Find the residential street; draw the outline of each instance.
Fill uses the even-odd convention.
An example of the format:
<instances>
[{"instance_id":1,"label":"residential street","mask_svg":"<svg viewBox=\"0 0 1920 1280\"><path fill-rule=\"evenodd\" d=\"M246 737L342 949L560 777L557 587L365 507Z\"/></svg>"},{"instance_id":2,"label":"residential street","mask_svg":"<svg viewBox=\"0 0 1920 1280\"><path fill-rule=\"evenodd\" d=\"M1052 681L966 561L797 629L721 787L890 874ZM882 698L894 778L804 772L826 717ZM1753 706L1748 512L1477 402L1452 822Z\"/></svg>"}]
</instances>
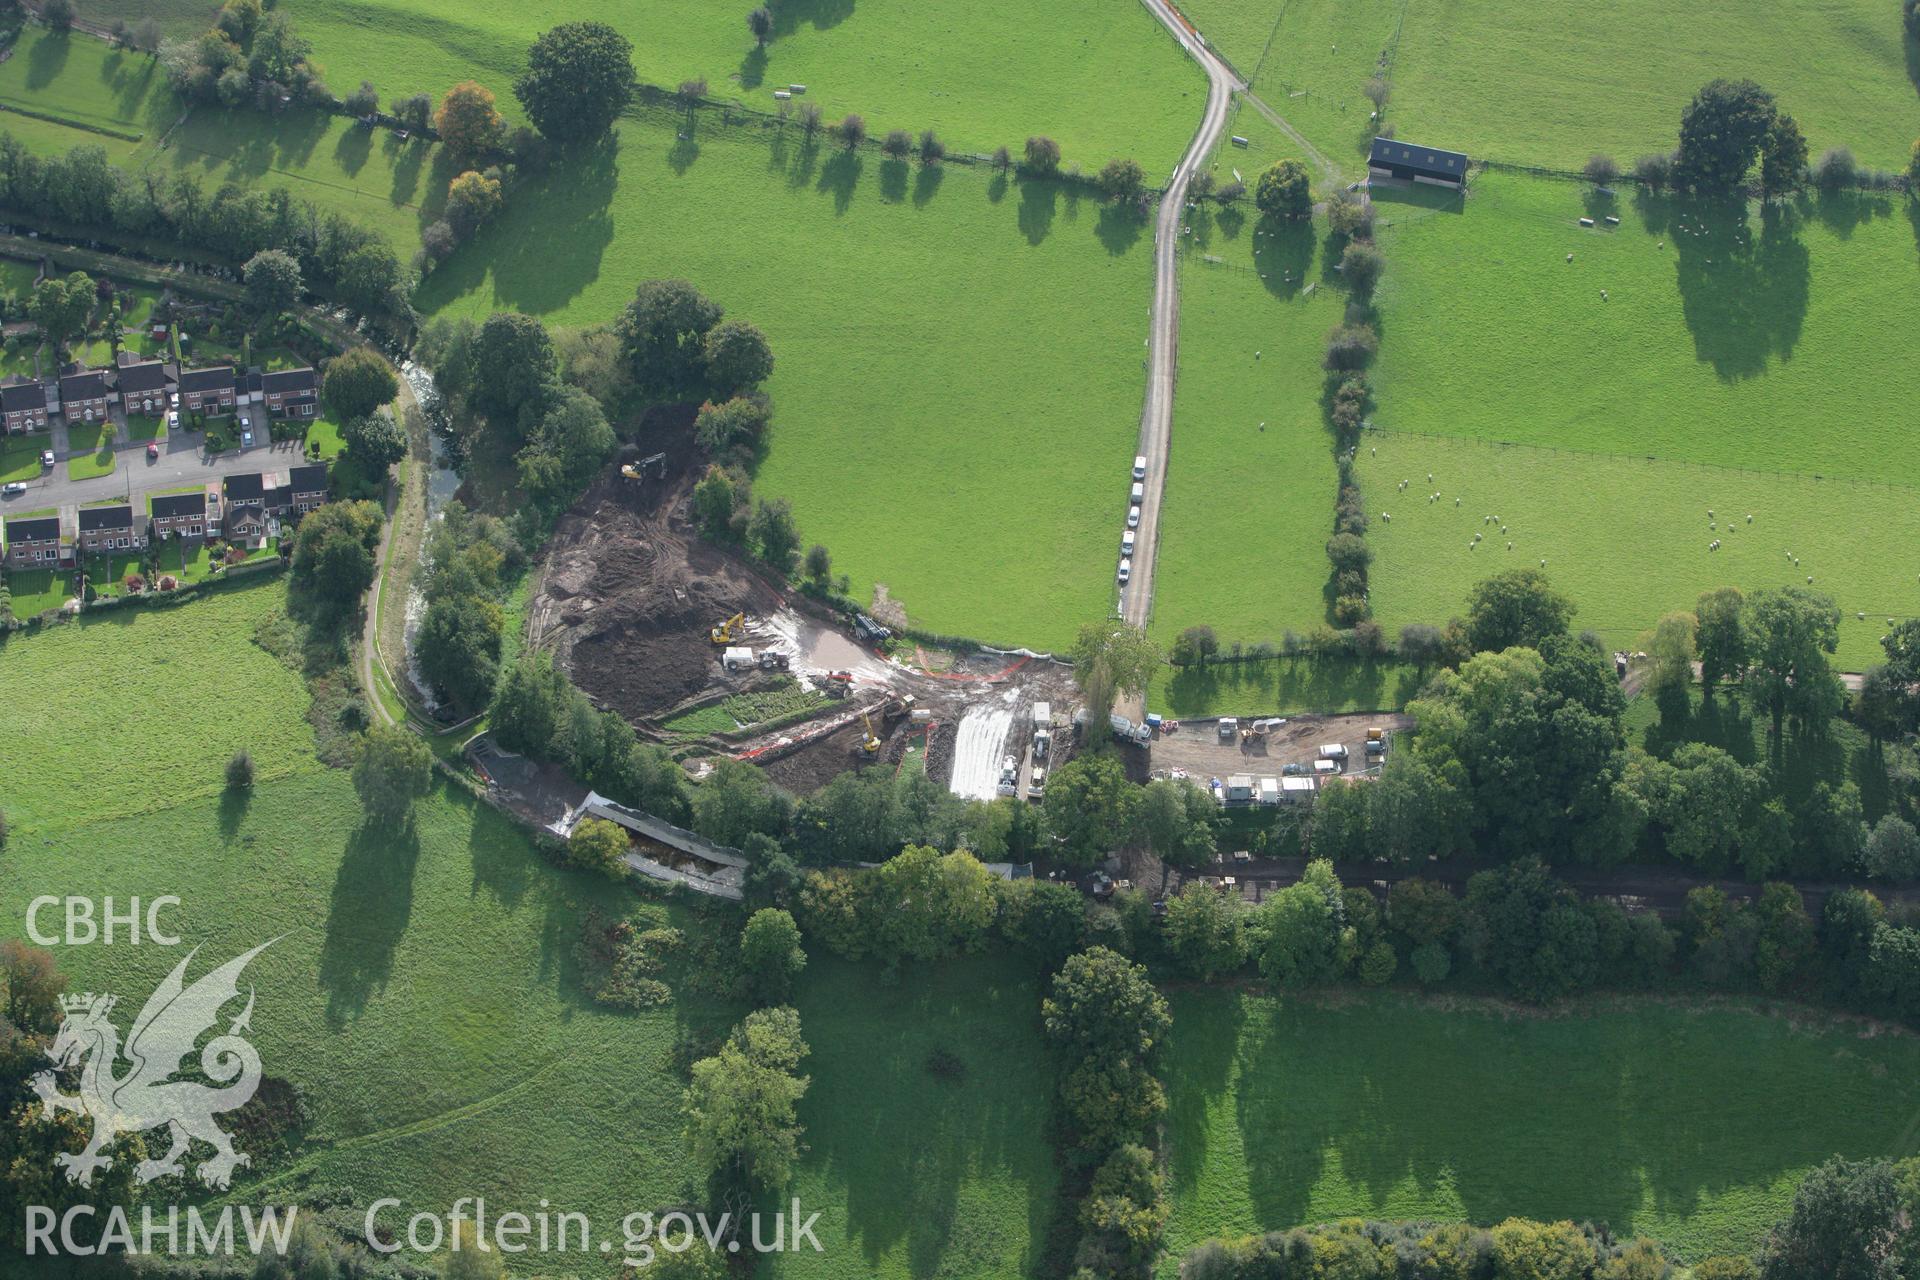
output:
<instances>
[{"instance_id":1,"label":"residential street","mask_svg":"<svg viewBox=\"0 0 1920 1280\"><path fill-rule=\"evenodd\" d=\"M258 442L252 449L237 449L210 457L201 450L201 434L183 434L161 442L161 457L148 460L144 441L118 446L112 474L81 480L69 479L64 452L54 467L27 481L27 492L4 500L0 514L71 505L77 506L101 500L132 497L137 500L147 493L223 478L228 475L298 465L302 459L300 441ZM43 433L35 438L46 448L54 443ZM65 435L57 427L54 436Z\"/></svg>"}]
</instances>

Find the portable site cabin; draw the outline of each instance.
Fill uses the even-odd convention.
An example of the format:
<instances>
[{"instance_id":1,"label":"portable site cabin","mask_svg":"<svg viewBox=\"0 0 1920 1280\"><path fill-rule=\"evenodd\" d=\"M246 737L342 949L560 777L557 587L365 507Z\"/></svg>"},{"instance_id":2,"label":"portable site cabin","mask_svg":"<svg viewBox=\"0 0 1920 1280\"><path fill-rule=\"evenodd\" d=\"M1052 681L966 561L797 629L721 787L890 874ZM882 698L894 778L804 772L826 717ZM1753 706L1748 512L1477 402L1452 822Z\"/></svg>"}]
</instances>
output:
<instances>
[{"instance_id":1,"label":"portable site cabin","mask_svg":"<svg viewBox=\"0 0 1920 1280\"><path fill-rule=\"evenodd\" d=\"M1287 776L1280 779L1281 787L1280 798L1282 803L1296 803L1313 799L1315 788L1314 778L1302 776Z\"/></svg>"},{"instance_id":2,"label":"portable site cabin","mask_svg":"<svg viewBox=\"0 0 1920 1280\"><path fill-rule=\"evenodd\" d=\"M1400 140L1376 137L1373 141L1369 159L1369 174L1376 178L1389 178L1427 184L1464 188L1470 159L1463 153L1438 149Z\"/></svg>"},{"instance_id":3,"label":"portable site cabin","mask_svg":"<svg viewBox=\"0 0 1920 1280\"><path fill-rule=\"evenodd\" d=\"M1225 804L1244 804L1253 802L1256 794L1255 782L1251 775L1231 775L1226 778L1221 800Z\"/></svg>"},{"instance_id":4,"label":"portable site cabin","mask_svg":"<svg viewBox=\"0 0 1920 1280\"><path fill-rule=\"evenodd\" d=\"M1260 776L1258 780L1257 802L1264 806L1279 805L1283 800L1283 791L1280 778L1273 776Z\"/></svg>"}]
</instances>

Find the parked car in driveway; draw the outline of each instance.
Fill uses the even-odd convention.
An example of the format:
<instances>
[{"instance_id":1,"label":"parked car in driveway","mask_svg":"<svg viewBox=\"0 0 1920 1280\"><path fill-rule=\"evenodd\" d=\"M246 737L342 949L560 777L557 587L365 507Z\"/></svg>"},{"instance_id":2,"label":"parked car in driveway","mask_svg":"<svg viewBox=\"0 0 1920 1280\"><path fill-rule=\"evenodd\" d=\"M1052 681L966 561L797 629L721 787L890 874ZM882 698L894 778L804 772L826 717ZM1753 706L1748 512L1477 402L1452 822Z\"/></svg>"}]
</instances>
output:
<instances>
[{"instance_id":1,"label":"parked car in driveway","mask_svg":"<svg viewBox=\"0 0 1920 1280\"><path fill-rule=\"evenodd\" d=\"M51 449L42 451L41 458L41 465L45 468L52 468L55 464L55 454Z\"/></svg>"},{"instance_id":2,"label":"parked car in driveway","mask_svg":"<svg viewBox=\"0 0 1920 1280\"><path fill-rule=\"evenodd\" d=\"M241 443L243 448L251 448L253 444L253 432L250 429L241 431Z\"/></svg>"}]
</instances>

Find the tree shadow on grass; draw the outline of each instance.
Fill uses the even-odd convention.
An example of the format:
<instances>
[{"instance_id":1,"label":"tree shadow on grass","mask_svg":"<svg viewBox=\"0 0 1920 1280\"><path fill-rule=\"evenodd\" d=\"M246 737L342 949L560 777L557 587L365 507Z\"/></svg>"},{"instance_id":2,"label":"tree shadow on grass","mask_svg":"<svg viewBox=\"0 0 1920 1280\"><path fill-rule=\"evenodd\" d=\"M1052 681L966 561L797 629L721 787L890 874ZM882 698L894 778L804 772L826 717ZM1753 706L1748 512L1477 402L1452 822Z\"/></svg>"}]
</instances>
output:
<instances>
[{"instance_id":1,"label":"tree shadow on grass","mask_svg":"<svg viewBox=\"0 0 1920 1280\"><path fill-rule=\"evenodd\" d=\"M1418 668L1331 655L1327 657L1283 657L1178 668L1162 687L1166 713L1176 718L1221 715L1250 715L1312 711L1329 712L1397 709L1418 693L1422 679Z\"/></svg>"},{"instance_id":2,"label":"tree shadow on grass","mask_svg":"<svg viewBox=\"0 0 1920 1280\"><path fill-rule=\"evenodd\" d=\"M879 167L879 190L882 201L888 203L903 203L907 196L909 166L905 160L897 158L888 158L881 161Z\"/></svg>"},{"instance_id":3,"label":"tree shadow on grass","mask_svg":"<svg viewBox=\"0 0 1920 1280\"><path fill-rule=\"evenodd\" d=\"M339 867L331 898L319 966L319 983L327 994L327 1018L336 1027L360 1015L375 992L384 988L391 974L394 953L410 922L415 873L421 848L413 822L399 828L367 821L350 835Z\"/></svg>"},{"instance_id":4,"label":"tree shadow on grass","mask_svg":"<svg viewBox=\"0 0 1920 1280\"><path fill-rule=\"evenodd\" d=\"M1850 238L1857 228L1879 217L1890 216L1892 209L1891 202L1883 195L1861 191L1822 189L1796 203L1801 213L1810 212L1826 227L1842 239Z\"/></svg>"},{"instance_id":5,"label":"tree shadow on grass","mask_svg":"<svg viewBox=\"0 0 1920 1280\"><path fill-rule=\"evenodd\" d=\"M749 90L759 87L763 83L769 59L768 51L764 45L756 42L743 58L739 69L738 78L741 88Z\"/></svg>"},{"instance_id":6,"label":"tree shadow on grass","mask_svg":"<svg viewBox=\"0 0 1920 1280\"><path fill-rule=\"evenodd\" d=\"M945 178L945 166L938 164L922 164L915 176L913 187L912 202L916 208L924 208L938 192Z\"/></svg>"},{"instance_id":7,"label":"tree shadow on grass","mask_svg":"<svg viewBox=\"0 0 1920 1280\"><path fill-rule=\"evenodd\" d=\"M349 177L357 175L370 157L373 143L373 130L355 125L344 130L340 135L334 147L334 159L339 168Z\"/></svg>"},{"instance_id":8,"label":"tree shadow on grass","mask_svg":"<svg viewBox=\"0 0 1920 1280\"><path fill-rule=\"evenodd\" d=\"M509 911L518 908L542 871L517 829L503 822L493 810L482 804L472 804L468 846L472 860L472 883L474 892L487 891Z\"/></svg>"},{"instance_id":9,"label":"tree shadow on grass","mask_svg":"<svg viewBox=\"0 0 1920 1280\"><path fill-rule=\"evenodd\" d=\"M230 842L236 837L251 805L252 794L250 787L230 787L223 789L218 807L218 825L223 839Z\"/></svg>"},{"instance_id":10,"label":"tree shadow on grass","mask_svg":"<svg viewBox=\"0 0 1920 1280\"><path fill-rule=\"evenodd\" d=\"M1695 340L1696 358L1710 364L1720 378L1731 381L1761 375L1772 361L1789 359L1798 340L1809 300L1810 258L1798 235L1803 214L1796 207L1773 201L1762 204L1759 234L1750 227L1748 202L1742 197L1710 197L1650 192L1641 188L1634 200L1650 232L1672 240L1684 320Z\"/></svg>"},{"instance_id":11,"label":"tree shadow on grass","mask_svg":"<svg viewBox=\"0 0 1920 1280\"><path fill-rule=\"evenodd\" d=\"M401 140L394 130L382 130L385 136L382 145L392 169L393 177L389 198L395 204L408 205L414 202L432 145L422 139Z\"/></svg>"},{"instance_id":12,"label":"tree shadow on grass","mask_svg":"<svg viewBox=\"0 0 1920 1280\"><path fill-rule=\"evenodd\" d=\"M1170 1188L1175 1199L1197 1187L1206 1168L1209 1102L1226 1091L1232 1081L1234 1061L1246 1019L1246 1003L1236 991L1203 987L1174 995L1175 1021L1164 1052L1170 1164Z\"/></svg>"},{"instance_id":13,"label":"tree shadow on grass","mask_svg":"<svg viewBox=\"0 0 1920 1280\"><path fill-rule=\"evenodd\" d=\"M832 195L835 215L844 214L849 206L863 166L863 160L853 151L841 147L821 167L816 190Z\"/></svg>"},{"instance_id":14,"label":"tree shadow on grass","mask_svg":"<svg viewBox=\"0 0 1920 1280\"><path fill-rule=\"evenodd\" d=\"M1039 245L1050 232L1057 209L1059 185L1056 181L1022 176L1018 180L1021 198L1018 208L1018 227L1030 245Z\"/></svg>"},{"instance_id":15,"label":"tree shadow on grass","mask_svg":"<svg viewBox=\"0 0 1920 1280\"><path fill-rule=\"evenodd\" d=\"M990 203L997 204L1003 200L1010 184L1010 178L1006 169L998 169L989 183L987 189L987 195Z\"/></svg>"},{"instance_id":16,"label":"tree shadow on grass","mask_svg":"<svg viewBox=\"0 0 1920 1280\"><path fill-rule=\"evenodd\" d=\"M787 171L788 187L793 190L803 190L811 185L815 180L819 163L821 143L817 135L804 136L794 152L793 160Z\"/></svg>"},{"instance_id":17,"label":"tree shadow on grass","mask_svg":"<svg viewBox=\"0 0 1920 1280\"><path fill-rule=\"evenodd\" d=\"M1111 256L1121 256L1129 252L1142 236L1148 216L1139 206L1130 201L1108 202L1101 207L1096 224L1096 236Z\"/></svg>"},{"instance_id":18,"label":"tree shadow on grass","mask_svg":"<svg viewBox=\"0 0 1920 1280\"><path fill-rule=\"evenodd\" d=\"M1254 262L1266 289L1276 297L1285 300L1297 296L1305 285L1315 257L1316 237L1311 222L1262 218L1255 228L1253 246Z\"/></svg>"},{"instance_id":19,"label":"tree shadow on grass","mask_svg":"<svg viewBox=\"0 0 1920 1280\"><path fill-rule=\"evenodd\" d=\"M453 299L481 288L492 272L492 305L538 315L560 309L596 280L614 231L608 209L619 177L617 134L584 152L567 155L525 186L492 222L430 274L418 290L422 313L433 313ZM566 228L563 237L553 235L556 228Z\"/></svg>"},{"instance_id":20,"label":"tree shadow on grass","mask_svg":"<svg viewBox=\"0 0 1920 1280\"><path fill-rule=\"evenodd\" d=\"M796 31L803 22L810 24L817 30L825 30L838 25L853 13L856 0L782 0L779 4L772 6L775 19L772 37L775 41Z\"/></svg>"},{"instance_id":21,"label":"tree shadow on grass","mask_svg":"<svg viewBox=\"0 0 1920 1280\"><path fill-rule=\"evenodd\" d=\"M56 80L63 70L71 52L71 35L63 31L50 31L35 42L28 58L25 86L29 91L43 89Z\"/></svg>"}]
</instances>

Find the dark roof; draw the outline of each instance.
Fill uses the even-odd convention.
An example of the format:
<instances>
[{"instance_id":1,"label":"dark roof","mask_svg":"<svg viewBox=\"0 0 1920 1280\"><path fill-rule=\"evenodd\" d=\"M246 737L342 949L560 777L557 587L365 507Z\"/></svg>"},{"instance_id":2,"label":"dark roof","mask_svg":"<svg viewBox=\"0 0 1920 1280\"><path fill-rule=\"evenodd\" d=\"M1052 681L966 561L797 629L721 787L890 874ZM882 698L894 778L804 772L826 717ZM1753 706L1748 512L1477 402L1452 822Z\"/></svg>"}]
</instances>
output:
<instances>
[{"instance_id":1,"label":"dark roof","mask_svg":"<svg viewBox=\"0 0 1920 1280\"><path fill-rule=\"evenodd\" d=\"M296 493L312 492L326 489L328 481L328 467L324 464L293 467L289 474L289 488Z\"/></svg>"},{"instance_id":2,"label":"dark roof","mask_svg":"<svg viewBox=\"0 0 1920 1280\"><path fill-rule=\"evenodd\" d=\"M1369 158L1371 164L1383 167L1393 165L1409 166L1423 171L1465 180L1470 158L1464 153L1438 149L1400 140L1375 137Z\"/></svg>"},{"instance_id":3,"label":"dark roof","mask_svg":"<svg viewBox=\"0 0 1920 1280\"><path fill-rule=\"evenodd\" d=\"M228 503L237 503L258 501L262 498L264 490L264 480L261 473L240 473L227 476L224 483L224 492Z\"/></svg>"},{"instance_id":4,"label":"dark roof","mask_svg":"<svg viewBox=\"0 0 1920 1280\"><path fill-rule=\"evenodd\" d=\"M203 489L194 492L153 496L150 500L150 514L157 519L187 516L204 516L206 508L206 495Z\"/></svg>"},{"instance_id":5,"label":"dark roof","mask_svg":"<svg viewBox=\"0 0 1920 1280\"><path fill-rule=\"evenodd\" d=\"M200 369L183 370L179 379L180 390L198 392L218 390L233 384L235 379L233 367L229 365Z\"/></svg>"},{"instance_id":6,"label":"dark roof","mask_svg":"<svg viewBox=\"0 0 1920 1280\"><path fill-rule=\"evenodd\" d=\"M160 362L154 361L122 366L118 372L118 383L122 393L137 393L162 390L169 381L165 366Z\"/></svg>"},{"instance_id":7,"label":"dark roof","mask_svg":"<svg viewBox=\"0 0 1920 1280\"><path fill-rule=\"evenodd\" d=\"M310 393L291 396L282 402L285 407L290 409L306 405L313 405L318 403L317 396Z\"/></svg>"},{"instance_id":8,"label":"dark roof","mask_svg":"<svg viewBox=\"0 0 1920 1280\"><path fill-rule=\"evenodd\" d=\"M0 411L11 413L30 410L38 412L47 409L46 389L40 381L29 381L0 386Z\"/></svg>"},{"instance_id":9,"label":"dark roof","mask_svg":"<svg viewBox=\"0 0 1920 1280\"><path fill-rule=\"evenodd\" d=\"M277 486L269 485L263 491L262 507L269 511L280 511L292 506L294 492L290 486L284 485Z\"/></svg>"},{"instance_id":10,"label":"dark roof","mask_svg":"<svg viewBox=\"0 0 1920 1280\"><path fill-rule=\"evenodd\" d=\"M237 389L243 386L248 392L258 392L262 390L263 382L263 376L259 368L249 368L243 376L237 374L235 380Z\"/></svg>"},{"instance_id":11,"label":"dark roof","mask_svg":"<svg viewBox=\"0 0 1920 1280\"><path fill-rule=\"evenodd\" d=\"M96 399L106 397L108 390L103 370L84 370L62 376L59 381L59 390L62 401Z\"/></svg>"},{"instance_id":12,"label":"dark roof","mask_svg":"<svg viewBox=\"0 0 1920 1280\"><path fill-rule=\"evenodd\" d=\"M81 532L124 529L131 529L133 521L131 505L122 503L112 505L80 508L78 512L78 527Z\"/></svg>"},{"instance_id":13,"label":"dark roof","mask_svg":"<svg viewBox=\"0 0 1920 1280\"><path fill-rule=\"evenodd\" d=\"M39 517L7 520L5 528L7 540L10 545L18 542L58 540L60 533L60 520L56 517Z\"/></svg>"},{"instance_id":14,"label":"dark roof","mask_svg":"<svg viewBox=\"0 0 1920 1280\"><path fill-rule=\"evenodd\" d=\"M310 392L315 388L317 380L315 370L309 367L265 373L261 383L264 391L270 394L281 394L295 392Z\"/></svg>"}]
</instances>

